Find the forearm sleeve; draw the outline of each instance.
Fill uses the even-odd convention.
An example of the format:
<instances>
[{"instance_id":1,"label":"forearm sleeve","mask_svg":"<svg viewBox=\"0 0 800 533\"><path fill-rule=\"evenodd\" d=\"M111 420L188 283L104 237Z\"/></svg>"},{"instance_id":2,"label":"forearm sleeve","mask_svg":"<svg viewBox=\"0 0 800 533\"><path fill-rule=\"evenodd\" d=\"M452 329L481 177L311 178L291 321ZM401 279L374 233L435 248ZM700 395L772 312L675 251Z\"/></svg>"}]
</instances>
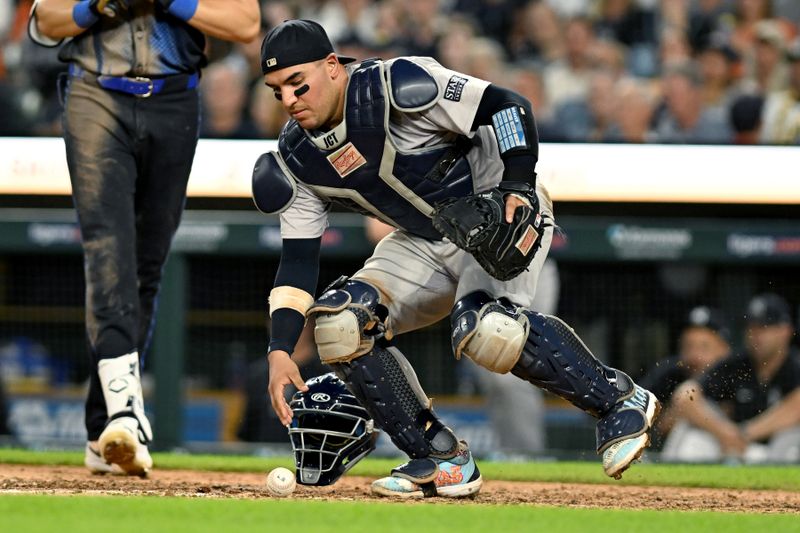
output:
<instances>
[{"instance_id":1,"label":"forearm sleeve","mask_svg":"<svg viewBox=\"0 0 800 533\"><path fill-rule=\"evenodd\" d=\"M484 124L493 126L504 166L503 181L522 181L535 186L536 175L535 168L538 158L538 134L532 109L529 101L513 91L491 84L484 92L473 123L473 131Z\"/></svg>"},{"instance_id":2,"label":"forearm sleeve","mask_svg":"<svg viewBox=\"0 0 800 533\"><path fill-rule=\"evenodd\" d=\"M305 324L305 312L311 305L318 281L321 238L311 239L284 239L280 262L270 297L270 307L271 321L269 351L282 350L291 354Z\"/></svg>"}]
</instances>

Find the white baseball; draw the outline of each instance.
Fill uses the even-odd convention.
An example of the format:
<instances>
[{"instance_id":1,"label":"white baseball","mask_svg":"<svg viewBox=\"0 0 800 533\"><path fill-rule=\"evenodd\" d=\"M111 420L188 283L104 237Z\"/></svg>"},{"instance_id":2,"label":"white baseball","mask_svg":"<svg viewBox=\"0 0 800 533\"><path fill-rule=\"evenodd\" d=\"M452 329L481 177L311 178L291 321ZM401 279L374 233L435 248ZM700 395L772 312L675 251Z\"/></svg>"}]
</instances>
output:
<instances>
[{"instance_id":1,"label":"white baseball","mask_svg":"<svg viewBox=\"0 0 800 533\"><path fill-rule=\"evenodd\" d=\"M268 490L273 496L283 497L291 495L294 491L296 487L295 474L288 469L281 467L277 467L270 472L267 477L266 484Z\"/></svg>"}]
</instances>

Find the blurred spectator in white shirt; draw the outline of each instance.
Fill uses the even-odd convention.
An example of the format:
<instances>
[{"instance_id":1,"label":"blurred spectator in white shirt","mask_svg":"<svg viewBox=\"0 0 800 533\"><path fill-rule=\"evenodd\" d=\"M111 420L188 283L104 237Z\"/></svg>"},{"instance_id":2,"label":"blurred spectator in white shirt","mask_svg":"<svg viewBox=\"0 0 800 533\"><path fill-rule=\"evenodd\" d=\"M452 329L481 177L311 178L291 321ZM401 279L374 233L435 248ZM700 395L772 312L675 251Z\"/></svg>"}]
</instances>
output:
<instances>
[{"instance_id":1,"label":"blurred spectator in white shirt","mask_svg":"<svg viewBox=\"0 0 800 533\"><path fill-rule=\"evenodd\" d=\"M800 37L787 50L786 57L789 63L789 85L788 89L771 93L767 96L763 114L763 124L761 130L760 139L762 143L771 144L787 144L800 145Z\"/></svg>"},{"instance_id":2,"label":"blurred spectator in white shirt","mask_svg":"<svg viewBox=\"0 0 800 533\"><path fill-rule=\"evenodd\" d=\"M587 18L572 18L565 27L565 54L563 59L545 67L544 76L548 99L554 107L566 101L585 99L588 94L591 69L591 58L590 51L594 43L594 35L591 23Z\"/></svg>"}]
</instances>

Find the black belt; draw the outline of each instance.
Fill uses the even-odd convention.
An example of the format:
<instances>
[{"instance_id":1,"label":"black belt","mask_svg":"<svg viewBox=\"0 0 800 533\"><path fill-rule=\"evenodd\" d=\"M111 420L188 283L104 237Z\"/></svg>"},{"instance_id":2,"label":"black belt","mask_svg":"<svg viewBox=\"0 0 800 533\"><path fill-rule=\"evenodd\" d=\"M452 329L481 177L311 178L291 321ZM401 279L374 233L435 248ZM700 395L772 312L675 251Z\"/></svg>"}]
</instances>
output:
<instances>
[{"instance_id":1,"label":"black belt","mask_svg":"<svg viewBox=\"0 0 800 533\"><path fill-rule=\"evenodd\" d=\"M181 92L197 87L199 80L199 73L172 75L160 78L136 77L124 77L92 74L71 63L69 70L70 76L79 78L89 83L95 84L104 89L132 95L141 98L146 98L156 94L165 94Z\"/></svg>"}]
</instances>

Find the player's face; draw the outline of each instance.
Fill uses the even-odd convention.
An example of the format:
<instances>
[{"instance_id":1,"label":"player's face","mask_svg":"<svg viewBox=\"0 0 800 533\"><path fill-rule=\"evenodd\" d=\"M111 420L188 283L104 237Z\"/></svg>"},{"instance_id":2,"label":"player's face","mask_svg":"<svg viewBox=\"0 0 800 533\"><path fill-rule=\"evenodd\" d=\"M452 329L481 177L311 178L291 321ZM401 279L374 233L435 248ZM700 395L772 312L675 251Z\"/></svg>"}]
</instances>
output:
<instances>
[{"instance_id":1,"label":"player's face","mask_svg":"<svg viewBox=\"0 0 800 533\"><path fill-rule=\"evenodd\" d=\"M711 330L703 327L692 327L685 330L680 339L680 355L681 359L690 369L693 375L706 370L727 355L730 349L727 343L718 334Z\"/></svg>"},{"instance_id":2,"label":"player's face","mask_svg":"<svg viewBox=\"0 0 800 533\"><path fill-rule=\"evenodd\" d=\"M340 121L342 102L340 84L336 82L343 73L343 69L332 53L328 58L318 61L289 67L272 72L265 76L265 84L272 89L286 111L305 130L326 129L335 125L337 117Z\"/></svg>"},{"instance_id":3,"label":"player's face","mask_svg":"<svg viewBox=\"0 0 800 533\"><path fill-rule=\"evenodd\" d=\"M751 324L747 327L745 340L748 350L752 357L758 362L766 362L787 350L793 333L792 327L788 324L766 325Z\"/></svg>"}]
</instances>

